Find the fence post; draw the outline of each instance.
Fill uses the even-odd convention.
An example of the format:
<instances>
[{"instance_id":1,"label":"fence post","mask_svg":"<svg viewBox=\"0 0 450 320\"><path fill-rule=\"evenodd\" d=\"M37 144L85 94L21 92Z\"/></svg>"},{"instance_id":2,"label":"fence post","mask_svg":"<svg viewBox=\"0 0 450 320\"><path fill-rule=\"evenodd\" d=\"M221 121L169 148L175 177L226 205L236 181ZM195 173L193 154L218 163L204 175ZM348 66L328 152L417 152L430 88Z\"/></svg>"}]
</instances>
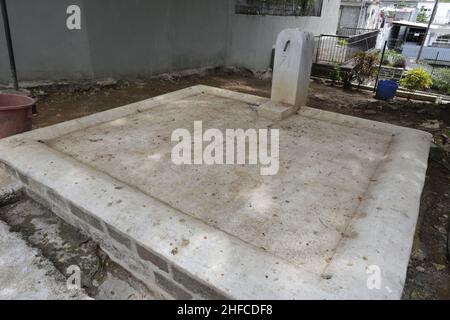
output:
<instances>
[{"instance_id":1,"label":"fence post","mask_svg":"<svg viewBox=\"0 0 450 320\"><path fill-rule=\"evenodd\" d=\"M387 41L386 40L383 48L381 57L379 66L377 75L376 80L374 87L374 91L372 92L376 92L378 84L380 74L383 62L386 49L387 45Z\"/></svg>"},{"instance_id":2,"label":"fence post","mask_svg":"<svg viewBox=\"0 0 450 320\"><path fill-rule=\"evenodd\" d=\"M5 35L8 53L12 77L14 88L15 91L19 90L18 80L17 75L15 60L12 42L11 35L9 20L7 8L5 0L0 0L0 3L3 20L4 28Z\"/></svg>"},{"instance_id":3,"label":"fence post","mask_svg":"<svg viewBox=\"0 0 450 320\"><path fill-rule=\"evenodd\" d=\"M316 56L316 63L319 63L319 59L321 47L321 42L322 36L319 36L318 39L317 49Z\"/></svg>"},{"instance_id":4,"label":"fence post","mask_svg":"<svg viewBox=\"0 0 450 320\"><path fill-rule=\"evenodd\" d=\"M431 77L434 73L435 67L437 64L438 59L439 57L440 51L438 51L436 55L435 62L433 65L431 75Z\"/></svg>"}]
</instances>

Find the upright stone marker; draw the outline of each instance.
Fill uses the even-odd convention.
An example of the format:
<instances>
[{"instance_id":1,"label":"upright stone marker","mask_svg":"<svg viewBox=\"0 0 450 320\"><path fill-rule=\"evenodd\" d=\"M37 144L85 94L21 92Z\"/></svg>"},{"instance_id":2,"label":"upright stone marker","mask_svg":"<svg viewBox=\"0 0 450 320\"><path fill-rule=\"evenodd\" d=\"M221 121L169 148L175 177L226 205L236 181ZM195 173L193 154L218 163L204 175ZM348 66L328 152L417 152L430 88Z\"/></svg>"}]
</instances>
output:
<instances>
[{"instance_id":1,"label":"upright stone marker","mask_svg":"<svg viewBox=\"0 0 450 320\"><path fill-rule=\"evenodd\" d=\"M306 105L309 87L314 48L314 37L312 33L304 32L299 29L286 29L279 34L276 44L272 87L271 100L272 101L261 107L260 112L261 116L276 120L280 120L285 118L296 112L301 107Z\"/></svg>"}]
</instances>

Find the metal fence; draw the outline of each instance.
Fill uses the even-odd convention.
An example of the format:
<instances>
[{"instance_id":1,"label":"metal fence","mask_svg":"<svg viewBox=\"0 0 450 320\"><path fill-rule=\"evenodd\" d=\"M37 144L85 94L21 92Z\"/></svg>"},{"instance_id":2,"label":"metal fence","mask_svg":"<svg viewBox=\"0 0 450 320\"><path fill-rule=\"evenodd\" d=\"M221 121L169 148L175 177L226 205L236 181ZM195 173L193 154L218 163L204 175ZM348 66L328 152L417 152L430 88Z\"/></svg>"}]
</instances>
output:
<instances>
[{"instance_id":1,"label":"metal fence","mask_svg":"<svg viewBox=\"0 0 450 320\"><path fill-rule=\"evenodd\" d=\"M334 35L321 35L316 38L316 63L323 63L344 64L351 60L356 52L373 50L376 47L377 39L379 32L378 30L361 33L357 30L350 30L353 32L358 34L352 36ZM351 32L349 30L342 32Z\"/></svg>"},{"instance_id":2,"label":"metal fence","mask_svg":"<svg viewBox=\"0 0 450 320\"><path fill-rule=\"evenodd\" d=\"M424 47L421 54L421 60L431 63L445 65L450 65L450 48L434 47ZM419 49L420 51L420 46L415 44L406 43L401 46L400 50L401 54L407 58L411 59L415 59L418 55Z\"/></svg>"},{"instance_id":3,"label":"metal fence","mask_svg":"<svg viewBox=\"0 0 450 320\"><path fill-rule=\"evenodd\" d=\"M365 34L372 32L377 31L376 29L371 29L357 28L343 27L339 29L336 34L339 36L345 36L349 37L358 35Z\"/></svg>"}]
</instances>

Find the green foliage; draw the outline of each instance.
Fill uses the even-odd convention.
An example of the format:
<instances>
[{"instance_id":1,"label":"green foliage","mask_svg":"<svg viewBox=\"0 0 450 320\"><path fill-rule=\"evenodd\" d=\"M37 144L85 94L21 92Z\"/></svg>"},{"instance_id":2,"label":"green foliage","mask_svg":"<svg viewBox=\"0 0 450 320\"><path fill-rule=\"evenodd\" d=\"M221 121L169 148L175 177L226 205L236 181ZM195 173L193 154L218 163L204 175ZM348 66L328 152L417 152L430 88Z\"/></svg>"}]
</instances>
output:
<instances>
[{"instance_id":1,"label":"green foliage","mask_svg":"<svg viewBox=\"0 0 450 320\"><path fill-rule=\"evenodd\" d=\"M379 57L378 53L359 52L354 55L355 66L354 68L355 72L355 76L358 83L360 85L367 79L373 76L376 70L376 68L379 62Z\"/></svg>"},{"instance_id":2,"label":"green foliage","mask_svg":"<svg viewBox=\"0 0 450 320\"><path fill-rule=\"evenodd\" d=\"M420 11L417 16L416 21L416 22L423 23L427 23L429 20L428 15L426 13L425 8L423 5L420 9Z\"/></svg>"},{"instance_id":3,"label":"green foliage","mask_svg":"<svg viewBox=\"0 0 450 320\"><path fill-rule=\"evenodd\" d=\"M342 78L343 78L344 88L351 88L352 82L356 80L359 86L366 80L373 76L375 74L377 66L379 63L379 52L365 52L361 51L356 53L353 58L354 66L352 70L344 74Z\"/></svg>"},{"instance_id":4,"label":"green foliage","mask_svg":"<svg viewBox=\"0 0 450 320\"><path fill-rule=\"evenodd\" d=\"M333 85L337 82L343 81L342 80L341 71L339 65L334 64L330 72L329 76L332 81L332 85Z\"/></svg>"},{"instance_id":5,"label":"green foliage","mask_svg":"<svg viewBox=\"0 0 450 320\"><path fill-rule=\"evenodd\" d=\"M432 86L433 82L431 76L424 68L420 67L415 69L408 71L404 77L400 81L400 85L410 90L419 90L428 89Z\"/></svg>"},{"instance_id":6,"label":"green foliage","mask_svg":"<svg viewBox=\"0 0 450 320\"><path fill-rule=\"evenodd\" d=\"M432 75L433 86L432 84L432 89L444 94L449 94L450 96L450 68L441 68L437 70L436 70L433 76Z\"/></svg>"},{"instance_id":7,"label":"green foliage","mask_svg":"<svg viewBox=\"0 0 450 320\"><path fill-rule=\"evenodd\" d=\"M383 59L383 65L388 66L390 66L398 68L405 68L406 66L406 58L395 50L391 49L387 50Z\"/></svg>"},{"instance_id":8,"label":"green foliage","mask_svg":"<svg viewBox=\"0 0 450 320\"><path fill-rule=\"evenodd\" d=\"M421 23L428 23L429 19L426 13L427 12L422 11L418 13L416 20L416 22Z\"/></svg>"},{"instance_id":9,"label":"green foliage","mask_svg":"<svg viewBox=\"0 0 450 320\"><path fill-rule=\"evenodd\" d=\"M348 45L348 41L345 39L341 39L338 41L338 45L341 46L346 46Z\"/></svg>"}]
</instances>

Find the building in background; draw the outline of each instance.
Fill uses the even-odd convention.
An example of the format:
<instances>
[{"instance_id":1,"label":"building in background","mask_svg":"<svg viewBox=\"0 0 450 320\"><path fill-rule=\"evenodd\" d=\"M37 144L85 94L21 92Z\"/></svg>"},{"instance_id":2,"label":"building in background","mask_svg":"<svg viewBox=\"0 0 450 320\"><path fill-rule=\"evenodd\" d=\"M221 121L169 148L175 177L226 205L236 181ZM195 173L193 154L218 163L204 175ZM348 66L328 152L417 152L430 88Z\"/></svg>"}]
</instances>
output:
<instances>
[{"instance_id":1,"label":"building in background","mask_svg":"<svg viewBox=\"0 0 450 320\"><path fill-rule=\"evenodd\" d=\"M388 8L386 7L393 8L399 8L397 9L406 8L417 8L418 0L382 0L378 2L380 2L380 6L383 7Z\"/></svg>"},{"instance_id":2,"label":"building in background","mask_svg":"<svg viewBox=\"0 0 450 320\"><path fill-rule=\"evenodd\" d=\"M347 28L370 29L378 29L381 23L380 16L380 10L379 1L375 1L355 0L350 1L341 1L340 11L339 18L338 29Z\"/></svg>"},{"instance_id":3,"label":"building in background","mask_svg":"<svg viewBox=\"0 0 450 320\"><path fill-rule=\"evenodd\" d=\"M380 5L382 13L385 19L385 23L390 24L394 21L415 21L416 18L418 5L419 1L415 0L389 0L385 1L381 0Z\"/></svg>"},{"instance_id":4,"label":"building in background","mask_svg":"<svg viewBox=\"0 0 450 320\"><path fill-rule=\"evenodd\" d=\"M435 18L433 22L434 24L449 25L450 23L450 2L439 2L438 7ZM428 19L430 18L433 10L434 4L434 0L429 0L431 1L422 1L418 3L418 12L422 11L423 12L425 13Z\"/></svg>"},{"instance_id":5,"label":"building in background","mask_svg":"<svg viewBox=\"0 0 450 320\"><path fill-rule=\"evenodd\" d=\"M444 25L432 24L428 35L425 39L426 30L429 24L407 21L394 21L389 36L388 45L390 49L394 49L399 52L404 56L411 59L415 59L417 57L421 44L424 43L424 46L421 58L422 60L426 60L437 64L446 65L450 65L450 25Z\"/></svg>"}]
</instances>

